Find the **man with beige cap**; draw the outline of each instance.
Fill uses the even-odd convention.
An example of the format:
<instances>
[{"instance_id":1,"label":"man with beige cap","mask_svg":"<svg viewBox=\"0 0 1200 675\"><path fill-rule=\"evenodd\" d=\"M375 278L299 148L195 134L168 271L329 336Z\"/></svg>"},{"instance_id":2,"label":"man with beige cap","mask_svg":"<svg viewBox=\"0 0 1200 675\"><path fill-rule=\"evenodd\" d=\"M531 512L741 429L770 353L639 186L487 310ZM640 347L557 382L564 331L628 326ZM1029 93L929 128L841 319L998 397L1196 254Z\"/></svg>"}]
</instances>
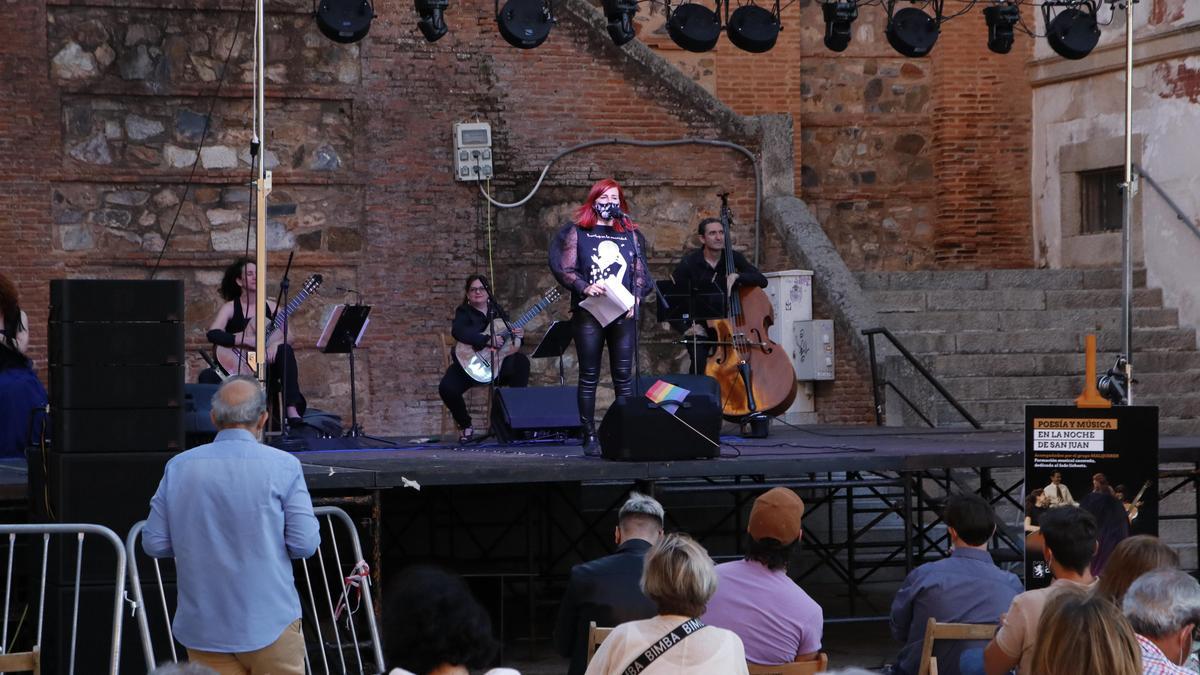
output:
<instances>
[{"instance_id":1,"label":"man with beige cap","mask_svg":"<svg viewBox=\"0 0 1200 675\"><path fill-rule=\"evenodd\" d=\"M823 625L823 612L820 606L787 575L787 564L801 537L804 502L789 488L777 487L762 494L754 501L747 528L749 539L745 559L717 565L718 587L702 620L707 624L731 630L743 640L747 660L753 663L771 665L815 658L820 651Z\"/></svg>"}]
</instances>

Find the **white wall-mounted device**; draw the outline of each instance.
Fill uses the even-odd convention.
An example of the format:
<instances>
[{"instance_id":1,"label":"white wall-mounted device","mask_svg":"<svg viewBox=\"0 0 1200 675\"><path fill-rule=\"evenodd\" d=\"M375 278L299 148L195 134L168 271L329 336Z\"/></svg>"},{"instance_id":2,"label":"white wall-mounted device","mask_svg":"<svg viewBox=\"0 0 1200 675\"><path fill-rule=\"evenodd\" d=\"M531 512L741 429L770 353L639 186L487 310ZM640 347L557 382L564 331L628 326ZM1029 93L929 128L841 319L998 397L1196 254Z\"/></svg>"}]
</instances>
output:
<instances>
[{"instance_id":1,"label":"white wall-mounted device","mask_svg":"<svg viewBox=\"0 0 1200 675\"><path fill-rule=\"evenodd\" d=\"M454 128L454 151L456 179L460 181L477 181L491 179L493 172L490 123L482 122L472 122L470 123L455 123Z\"/></svg>"}]
</instances>

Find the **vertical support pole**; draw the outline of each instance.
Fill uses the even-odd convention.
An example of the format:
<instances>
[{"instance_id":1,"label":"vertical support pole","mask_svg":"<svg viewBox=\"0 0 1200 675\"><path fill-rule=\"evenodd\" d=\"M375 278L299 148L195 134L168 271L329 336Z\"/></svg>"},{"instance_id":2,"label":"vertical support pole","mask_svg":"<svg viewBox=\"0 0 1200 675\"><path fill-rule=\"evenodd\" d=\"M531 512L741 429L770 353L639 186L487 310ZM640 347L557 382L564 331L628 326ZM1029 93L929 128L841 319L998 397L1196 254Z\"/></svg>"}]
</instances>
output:
<instances>
[{"instance_id":1,"label":"vertical support pole","mask_svg":"<svg viewBox=\"0 0 1200 675\"><path fill-rule=\"evenodd\" d=\"M878 371L874 335L872 332L867 335L869 346L869 362L872 378L872 390L875 416L876 426L883 426L883 414L881 398L881 388Z\"/></svg>"},{"instance_id":2,"label":"vertical support pole","mask_svg":"<svg viewBox=\"0 0 1200 675\"><path fill-rule=\"evenodd\" d=\"M903 495L902 514L904 523L905 553L905 565L906 573L911 572L914 566L913 545L913 511L912 507L913 489L913 482L920 480L920 473L901 473L903 488Z\"/></svg>"},{"instance_id":3,"label":"vertical support pole","mask_svg":"<svg viewBox=\"0 0 1200 675\"><path fill-rule=\"evenodd\" d=\"M858 579L857 575L855 550L856 544L856 534L854 526L854 489L851 485L847 484L846 489L846 539L847 563L849 587L849 607L851 615L856 614L856 602ZM857 479L858 475L847 471L845 475L848 484L852 479Z\"/></svg>"},{"instance_id":4,"label":"vertical support pole","mask_svg":"<svg viewBox=\"0 0 1200 675\"><path fill-rule=\"evenodd\" d=\"M1125 70L1124 149L1125 153L1123 195L1122 252L1122 288L1123 292L1122 315L1122 351L1125 358L1125 379L1127 405L1134 405L1132 366L1133 357L1132 350L1133 311L1132 307L1133 285L1133 247L1132 218L1133 196L1137 187L1132 170L1133 43L1133 5L1135 0L1124 0L1125 18Z\"/></svg>"}]
</instances>

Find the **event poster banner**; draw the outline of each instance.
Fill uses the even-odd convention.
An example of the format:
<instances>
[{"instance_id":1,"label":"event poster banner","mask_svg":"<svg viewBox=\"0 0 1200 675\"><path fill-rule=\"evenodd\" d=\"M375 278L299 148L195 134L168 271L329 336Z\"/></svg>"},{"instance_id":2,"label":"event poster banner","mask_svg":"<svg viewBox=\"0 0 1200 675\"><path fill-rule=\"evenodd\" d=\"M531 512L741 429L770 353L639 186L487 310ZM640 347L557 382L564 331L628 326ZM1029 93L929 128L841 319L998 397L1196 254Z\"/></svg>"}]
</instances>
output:
<instances>
[{"instance_id":1,"label":"event poster banner","mask_svg":"<svg viewBox=\"0 0 1200 675\"><path fill-rule=\"evenodd\" d=\"M1097 522L1098 551L1092 565L1092 573L1098 577L1116 544L1131 534L1158 534L1158 408L1151 406L1116 406L1109 408L1077 408L1073 406L1027 406L1025 414L1025 582L1028 589L1046 587L1053 579L1044 557L1039 522L1042 515L1056 508L1078 506L1092 513Z\"/></svg>"}]
</instances>

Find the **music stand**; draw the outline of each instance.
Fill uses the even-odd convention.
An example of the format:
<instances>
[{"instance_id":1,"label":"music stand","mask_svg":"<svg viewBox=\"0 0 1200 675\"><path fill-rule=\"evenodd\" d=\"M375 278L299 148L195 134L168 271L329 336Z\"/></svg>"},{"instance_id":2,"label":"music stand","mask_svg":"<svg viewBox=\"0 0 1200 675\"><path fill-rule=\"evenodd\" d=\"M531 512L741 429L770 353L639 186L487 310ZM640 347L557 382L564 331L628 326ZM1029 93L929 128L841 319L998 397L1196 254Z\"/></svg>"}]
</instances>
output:
<instances>
[{"instance_id":1,"label":"music stand","mask_svg":"<svg viewBox=\"0 0 1200 675\"><path fill-rule=\"evenodd\" d=\"M656 282L670 305L665 307L661 299L657 302L656 309L659 322L676 324L683 323L689 325L699 321L726 318L728 299L724 291L711 281L693 285L690 281L678 282L669 279Z\"/></svg>"},{"instance_id":2,"label":"music stand","mask_svg":"<svg viewBox=\"0 0 1200 675\"><path fill-rule=\"evenodd\" d=\"M357 420L357 407L355 361L354 351L359 345L368 325L371 306L359 304L349 305L343 304L335 307L333 312L327 321L317 342L317 346L324 354L349 354L351 385L351 400L352 424L343 436L355 438L363 437L391 445L395 443L364 433Z\"/></svg>"},{"instance_id":3,"label":"music stand","mask_svg":"<svg viewBox=\"0 0 1200 675\"><path fill-rule=\"evenodd\" d=\"M553 321L547 330L538 346L531 355L531 358L545 358L558 357L559 363L560 385L565 385L565 378L563 356L573 337L570 321Z\"/></svg>"}]
</instances>

